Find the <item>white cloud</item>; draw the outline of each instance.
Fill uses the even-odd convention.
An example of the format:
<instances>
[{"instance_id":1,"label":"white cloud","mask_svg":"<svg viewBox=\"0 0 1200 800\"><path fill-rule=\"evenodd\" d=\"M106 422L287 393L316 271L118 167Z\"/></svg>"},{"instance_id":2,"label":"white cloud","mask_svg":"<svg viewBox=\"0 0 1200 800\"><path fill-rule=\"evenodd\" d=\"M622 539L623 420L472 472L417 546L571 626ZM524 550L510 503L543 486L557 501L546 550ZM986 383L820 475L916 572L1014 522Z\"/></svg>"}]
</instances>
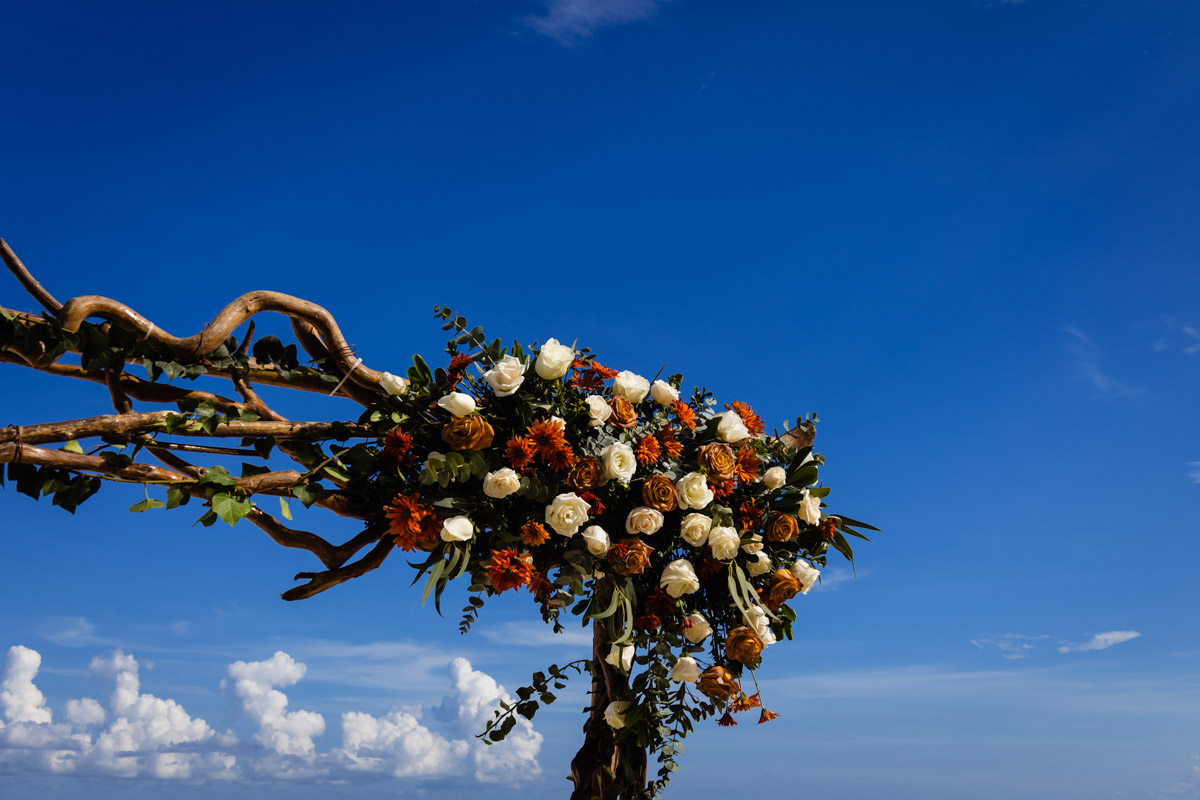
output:
<instances>
[{"instance_id":1,"label":"white cloud","mask_svg":"<svg viewBox=\"0 0 1200 800\"><path fill-rule=\"evenodd\" d=\"M37 651L21 646L12 646L6 656L3 678L0 682L0 708L3 712L4 719L11 723L50 723L52 718L51 711L45 705L45 698L33 682L41 664L41 656Z\"/></svg>"},{"instance_id":2,"label":"white cloud","mask_svg":"<svg viewBox=\"0 0 1200 800\"><path fill-rule=\"evenodd\" d=\"M1062 330L1069 337L1066 344L1067 351L1074 361L1077 375L1090 385L1097 397L1112 398L1128 398L1144 396L1145 392L1142 388L1128 384L1110 375L1101 367L1102 355L1101 349L1093 339L1080 329L1070 326L1064 326Z\"/></svg>"},{"instance_id":3,"label":"white cloud","mask_svg":"<svg viewBox=\"0 0 1200 800\"><path fill-rule=\"evenodd\" d=\"M655 13L660 0L549 0L546 12L541 16L533 15L525 18L525 24L537 32L547 36L566 46L576 45L588 39L599 29L633 23L648 19Z\"/></svg>"},{"instance_id":4,"label":"white cloud","mask_svg":"<svg viewBox=\"0 0 1200 800\"><path fill-rule=\"evenodd\" d=\"M1016 660L1024 658L1037 646L1029 642L1050 638L1046 635L1040 635L1034 636L1010 633L998 635L991 638L972 639L970 643L982 650L988 647L994 647L999 651L1002 657L1011 660Z\"/></svg>"},{"instance_id":5,"label":"white cloud","mask_svg":"<svg viewBox=\"0 0 1200 800\"><path fill-rule=\"evenodd\" d=\"M1188 462L1184 465L1189 468L1188 470L1188 476L1191 481L1196 483L1200 483L1200 461L1196 462Z\"/></svg>"},{"instance_id":6,"label":"white cloud","mask_svg":"<svg viewBox=\"0 0 1200 800\"><path fill-rule=\"evenodd\" d=\"M1081 643L1069 643L1059 647L1058 652L1063 653L1102 650L1141 636L1138 631L1110 631L1097 634L1089 641Z\"/></svg>"},{"instance_id":7,"label":"white cloud","mask_svg":"<svg viewBox=\"0 0 1200 800\"><path fill-rule=\"evenodd\" d=\"M476 625L472 632L477 632L490 641L507 646L531 647L535 646L562 647L591 647L593 634L589 628L566 627L562 633L555 633L552 628L544 623L535 621L521 622L514 622L500 624L482 623Z\"/></svg>"},{"instance_id":8,"label":"white cloud","mask_svg":"<svg viewBox=\"0 0 1200 800\"><path fill-rule=\"evenodd\" d=\"M341 746L320 753L314 740L325 731L325 719L314 711L290 710L287 696L281 690L305 678L306 666L281 650L265 661L232 663L222 684L239 700L242 711L256 729L252 740L240 741L232 732L218 733L203 720L191 717L176 701L141 692L137 659L119 649L90 663L93 675L113 682L107 708L91 697L66 702L67 724L53 724L52 714L34 680L42 661L39 653L19 645L10 649L0 681L0 711L7 722L0 721L0 774L25 773L205 780L311 780L342 782L357 777L418 779L474 776L478 782L520 783L541 773L537 758L543 737L523 718L503 743L489 747L476 738L500 701L513 699L487 674L472 668L466 659L456 658L448 665L453 692L431 710L431 721L420 706L393 709L378 717L359 711L343 713Z\"/></svg>"},{"instance_id":9,"label":"white cloud","mask_svg":"<svg viewBox=\"0 0 1200 800\"><path fill-rule=\"evenodd\" d=\"M106 643L95 635L95 626L83 617L58 617L46 620L46 629L39 633L41 637L61 646L73 647L86 646L93 646Z\"/></svg>"}]
</instances>

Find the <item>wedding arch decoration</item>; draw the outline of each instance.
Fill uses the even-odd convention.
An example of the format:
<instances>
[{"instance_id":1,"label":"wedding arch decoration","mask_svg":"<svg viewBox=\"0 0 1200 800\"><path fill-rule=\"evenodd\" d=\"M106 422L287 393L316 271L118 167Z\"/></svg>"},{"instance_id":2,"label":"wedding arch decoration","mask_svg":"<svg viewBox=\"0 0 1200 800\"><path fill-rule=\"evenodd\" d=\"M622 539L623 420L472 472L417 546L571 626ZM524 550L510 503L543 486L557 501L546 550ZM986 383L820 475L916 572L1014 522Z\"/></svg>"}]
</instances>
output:
<instances>
[{"instance_id":1,"label":"wedding arch decoration","mask_svg":"<svg viewBox=\"0 0 1200 800\"><path fill-rule=\"evenodd\" d=\"M200 525L248 521L281 546L310 551L323 568L298 574L282 599L300 601L379 568L398 550L440 614L444 589L455 580L468 586L458 628L466 634L491 597L524 591L541 618L559 632L569 625L591 626L593 647L585 657L538 671L478 734L487 743L502 741L521 717L531 719L576 674L591 680L583 744L571 765L574 800L659 796L677 768L682 739L706 718L723 727L778 717L758 688L755 672L793 632L799 599L818 581L830 549L853 561L849 538L877 528L828 509L819 476L826 459L813 449L817 417L811 414L772 434L746 401L722 402L701 386L685 394L682 375L648 378L604 365L590 349L558 342L505 345L445 306L433 312L449 335L445 365L431 368L419 354L404 371L380 372L363 364L325 308L285 294L257 290L235 299L194 336L177 338L118 300L86 295L60 304L0 239L0 258L43 311L36 313L0 307L0 362L104 386L115 410L112 415L0 428L0 483L73 512L106 482L142 485L146 496L129 510L200 509ZM288 420L264 403L255 385L347 397L363 407L357 420ZM287 525L297 504L357 521L358 531L340 543ZM268 311L288 316L296 342L254 336L254 317ZM214 393L200 378L228 380L233 396Z\"/></svg>"}]
</instances>

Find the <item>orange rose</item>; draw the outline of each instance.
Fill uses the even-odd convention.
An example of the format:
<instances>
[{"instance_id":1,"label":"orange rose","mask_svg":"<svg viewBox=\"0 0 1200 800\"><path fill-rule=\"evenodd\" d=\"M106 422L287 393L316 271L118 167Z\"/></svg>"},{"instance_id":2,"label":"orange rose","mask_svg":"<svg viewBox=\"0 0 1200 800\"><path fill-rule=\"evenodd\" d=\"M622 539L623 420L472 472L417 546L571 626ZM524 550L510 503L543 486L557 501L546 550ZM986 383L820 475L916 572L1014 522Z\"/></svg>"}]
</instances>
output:
<instances>
[{"instance_id":1,"label":"orange rose","mask_svg":"<svg viewBox=\"0 0 1200 800\"><path fill-rule=\"evenodd\" d=\"M769 517L766 527L766 537L769 541L780 542L786 542L797 536L799 532L799 525L797 519L793 516L774 511Z\"/></svg>"},{"instance_id":2,"label":"orange rose","mask_svg":"<svg viewBox=\"0 0 1200 800\"><path fill-rule=\"evenodd\" d=\"M586 491L599 486L603 478L604 472L604 463L595 457L587 456L577 460L568 473L566 479L569 486L580 491Z\"/></svg>"},{"instance_id":3,"label":"orange rose","mask_svg":"<svg viewBox=\"0 0 1200 800\"><path fill-rule=\"evenodd\" d=\"M442 428L441 437L453 450L480 450L492 445L494 434L492 426L481 417L476 415L454 417Z\"/></svg>"},{"instance_id":4,"label":"orange rose","mask_svg":"<svg viewBox=\"0 0 1200 800\"><path fill-rule=\"evenodd\" d=\"M785 602L795 596L801 590L801 585L798 579L787 569L777 569L772 576L772 583L770 587L767 600L768 604L772 609L776 609Z\"/></svg>"},{"instance_id":5,"label":"orange rose","mask_svg":"<svg viewBox=\"0 0 1200 800\"><path fill-rule=\"evenodd\" d=\"M628 576L642 574L649 565L650 561L650 555L654 549L645 544L640 538L630 537L619 542L611 547L608 553L609 562L613 571L619 574Z\"/></svg>"},{"instance_id":6,"label":"orange rose","mask_svg":"<svg viewBox=\"0 0 1200 800\"><path fill-rule=\"evenodd\" d=\"M629 428L635 425L637 420L637 414L632 403L628 399L623 396L618 395L609 402L612 409L612 413L607 421L610 425L620 428Z\"/></svg>"},{"instance_id":7,"label":"orange rose","mask_svg":"<svg viewBox=\"0 0 1200 800\"><path fill-rule=\"evenodd\" d=\"M642 494L643 501L646 506L661 512L668 512L674 510L678 507L678 498L673 481L665 475L657 474L646 478L643 485Z\"/></svg>"},{"instance_id":8,"label":"orange rose","mask_svg":"<svg viewBox=\"0 0 1200 800\"><path fill-rule=\"evenodd\" d=\"M720 481L725 481L733 478L737 462L733 449L726 443L709 443L698 448L697 455L699 464L705 468L711 480Z\"/></svg>"},{"instance_id":9,"label":"orange rose","mask_svg":"<svg viewBox=\"0 0 1200 800\"><path fill-rule=\"evenodd\" d=\"M705 670L701 673L697 682L697 689L703 694L711 699L722 700L727 700L741 691L740 685L732 676L728 669L722 666L714 665Z\"/></svg>"},{"instance_id":10,"label":"orange rose","mask_svg":"<svg viewBox=\"0 0 1200 800\"><path fill-rule=\"evenodd\" d=\"M744 663L751 663L759 658L764 646L762 642L753 629L746 626L740 626L732 630L728 635L725 646L726 657Z\"/></svg>"}]
</instances>

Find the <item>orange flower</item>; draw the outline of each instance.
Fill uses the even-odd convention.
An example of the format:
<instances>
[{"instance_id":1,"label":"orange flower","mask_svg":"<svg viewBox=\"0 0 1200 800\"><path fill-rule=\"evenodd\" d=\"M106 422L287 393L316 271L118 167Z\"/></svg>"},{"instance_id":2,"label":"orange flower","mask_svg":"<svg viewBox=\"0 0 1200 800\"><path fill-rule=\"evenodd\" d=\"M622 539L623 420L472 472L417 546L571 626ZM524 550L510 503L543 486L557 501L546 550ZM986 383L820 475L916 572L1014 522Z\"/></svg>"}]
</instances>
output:
<instances>
[{"instance_id":1,"label":"orange flower","mask_svg":"<svg viewBox=\"0 0 1200 800\"><path fill-rule=\"evenodd\" d=\"M659 441L653 436L647 435L639 441L634 451L638 462L644 466L655 463L659 458L661 453Z\"/></svg>"},{"instance_id":2,"label":"orange flower","mask_svg":"<svg viewBox=\"0 0 1200 800\"><path fill-rule=\"evenodd\" d=\"M650 594L646 600L646 606L651 612L665 616L669 615L674 611L676 601L664 589L660 588Z\"/></svg>"},{"instance_id":3,"label":"orange flower","mask_svg":"<svg viewBox=\"0 0 1200 800\"><path fill-rule=\"evenodd\" d=\"M535 453L543 459L549 460L555 453L568 448L562 429L558 423L547 420L540 420L530 425L525 437L532 443Z\"/></svg>"},{"instance_id":4,"label":"orange flower","mask_svg":"<svg viewBox=\"0 0 1200 800\"><path fill-rule=\"evenodd\" d=\"M575 461L575 456L569 448L565 447L555 452L547 459L547 463L552 470L560 472L569 469Z\"/></svg>"},{"instance_id":5,"label":"orange flower","mask_svg":"<svg viewBox=\"0 0 1200 800\"><path fill-rule=\"evenodd\" d=\"M730 631L725 644L725 653L728 658L744 663L751 663L759 659L764 646L762 641L753 629L747 626L740 626Z\"/></svg>"},{"instance_id":6,"label":"orange flower","mask_svg":"<svg viewBox=\"0 0 1200 800\"><path fill-rule=\"evenodd\" d=\"M515 470L524 472L531 467L535 448L533 442L527 437L518 436L510 439L505 448L505 456Z\"/></svg>"},{"instance_id":7,"label":"orange flower","mask_svg":"<svg viewBox=\"0 0 1200 800\"><path fill-rule=\"evenodd\" d=\"M543 543L549 539L549 533L542 524L533 520L529 520L521 527L520 536L522 542L531 547L539 545Z\"/></svg>"},{"instance_id":8,"label":"orange flower","mask_svg":"<svg viewBox=\"0 0 1200 800\"><path fill-rule=\"evenodd\" d=\"M762 522L763 512L753 501L746 501L739 506L738 513L738 523L740 528L745 531L754 531L758 530Z\"/></svg>"},{"instance_id":9,"label":"orange flower","mask_svg":"<svg viewBox=\"0 0 1200 800\"><path fill-rule=\"evenodd\" d=\"M731 405L726 403L725 408L728 410L733 410L741 419L751 437L757 436L765 431L765 424L761 417L754 413L753 409L746 403L739 401L733 401Z\"/></svg>"},{"instance_id":10,"label":"orange flower","mask_svg":"<svg viewBox=\"0 0 1200 800\"><path fill-rule=\"evenodd\" d=\"M670 458L678 458L682 455L683 449L683 445L675 437L674 431L668 427L664 427L656 435L663 452Z\"/></svg>"},{"instance_id":11,"label":"orange flower","mask_svg":"<svg viewBox=\"0 0 1200 800\"><path fill-rule=\"evenodd\" d=\"M743 692L731 703L730 708L733 712L742 712L761 705L759 694L757 692L753 695L748 696Z\"/></svg>"},{"instance_id":12,"label":"orange flower","mask_svg":"<svg viewBox=\"0 0 1200 800\"><path fill-rule=\"evenodd\" d=\"M400 429L396 428L386 434L384 438L382 455L385 461L394 465L414 463L416 453L412 453L413 437L409 434L403 433Z\"/></svg>"},{"instance_id":13,"label":"orange flower","mask_svg":"<svg viewBox=\"0 0 1200 800\"><path fill-rule=\"evenodd\" d=\"M657 630L661 624L660 618L653 614L648 614L636 618L633 623L633 627L638 630L651 631Z\"/></svg>"},{"instance_id":14,"label":"orange flower","mask_svg":"<svg viewBox=\"0 0 1200 800\"><path fill-rule=\"evenodd\" d=\"M772 574L772 581L767 598L768 607L774 610L800 592L801 585L798 579L788 569L779 569Z\"/></svg>"},{"instance_id":15,"label":"orange flower","mask_svg":"<svg viewBox=\"0 0 1200 800\"><path fill-rule=\"evenodd\" d=\"M762 724L777 718L781 715L763 708L761 712L758 724Z\"/></svg>"},{"instance_id":16,"label":"orange flower","mask_svg":"<svg viewBox=\"0 0 1200 800\"><path fill-rule=\"evenodd\" d=\"M743 484L751 483L757 480L759 476L759 470L762 463L751 447L744 446L738 449L736 456L735 474L738 481Z\"/></svg>"},{"instance_id":17,"label":"orange flower","mask_svg":"<svg viewBox=\"0 0 1200 800\"><path fill-rule=\"evenodd\" d=\"M452 358L447 368L446 377L446 381L450 388L454 388L459 382L470 363L470 357L464 354L456 353Z\"/></svg>"},{"instance_id":18,"label":"orange flower","mask_svg":"<svg viewBox=\"0 0 1200 800\"><path fill-rule=\"evenodd\" d=\"M547 596L553 587L547 576L546 576L533 569L531 578L527 588L530 593L534 595L536 599L540 600Z\"/></svg>"},{"instance_id":19,"label":"orange flower","mask_svg":"<svg viewBox=\"0 0 1200 800\"><path fill-rule=\"evenodd\" d=\"M718 720L718 725L724 727L735 726L738 724L736 721L728 711Z\"/></svg>"},{"instance_id":20,"label":"orange flower","mask_svg":"<svg viewBox=\"0 0 1200 800\"><path fill-rule=\"evenodd\" d=\"M691 407L679 400L673 402L671 407L680 425L690 430L694 430L696 426L696 417L694 412Z\"/></svg>"},{"instance_id":21,"label":"orange flower","mask_svg":"<svg viewBox=\"0 0 1200 800\"><path fill-rule=\"evenodd\" d=\"M429 507L420 504L418 493L409 496L397 495L385 510L385 514L389 521L389 532L395 539L397 545L404 551L412 551L418 549L424 549L428 539L427 530L438 521L436 515Z\"/></svg>"},{"instance_id":22,"label":"orange flower","mask_svg":"<svg viewBox=\"0 0 1200 800\"><path fill-rule=\"evenodd\" d=\"M493 586L498 593L530 583L533 571L531 565L520 556L516 549L509 548L493 552L487 570Z\"/></svg>"},{"instance_id":23,"label":"orange flower","mask_svg":"<svg viewBox=\"0 0 1200 800\"><path fill-rule=\"evenodd\" d=\"M733 479L725 481L709 481L709 488L713 491L715 499L726 499L733 493L735 486Z\"/></svg>"},{"instance_id":24,"label":"orange flower","mask_svg":"<svg viewBox=\"0 0 1200 800\"><path fill-rule=\"evenodd\" d=\"M697 689L709 699L727 700L742 690L740 685L727 668L719 665L713 665L702 672L697 683Z\"/></svg>"},{"instance_id":25,"label":"orange flower","mask_svg":"<svg viewBox=\"0 0 1200 800\"><path fill-rule=\"evenodd\" d=\"M609 404L612 411L607 421L610 426L621 428L631 428L637 423L637 414L632 402L622 396L618 395L610 400Z\"/></svg>"},{"instance_id":26,"label":"orange flower","mask_svg":"<svg viewBox=\"0 0 1200 800\"><path fill-rule=\"evenodd\" d=\"M491 446L494 436L494 428L481 417L476 415L453 417L442 429L441 437L453 450L480 450Z\"/></svg>"},{"instance_id":27,"label":"orange flower","mask_svg":"<svg viewBox=\"0 0 1200 800\"><path fill-rule=\"evenodd\" d=\"M579 496L583 501L589 505L589 516L595 517L603 514L605 510L605 506L596 495L590 492L585 492Z\"/></svg>"}]
</instances>

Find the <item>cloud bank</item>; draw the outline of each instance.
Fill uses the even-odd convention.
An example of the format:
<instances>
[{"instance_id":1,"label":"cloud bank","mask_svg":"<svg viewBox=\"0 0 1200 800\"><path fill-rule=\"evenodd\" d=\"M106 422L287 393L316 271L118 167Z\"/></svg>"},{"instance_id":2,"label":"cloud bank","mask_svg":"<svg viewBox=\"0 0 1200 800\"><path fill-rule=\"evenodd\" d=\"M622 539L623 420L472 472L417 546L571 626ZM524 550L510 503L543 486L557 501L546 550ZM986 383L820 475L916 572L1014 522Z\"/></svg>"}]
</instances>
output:
<instances>
[{"instance_id":1,"label":"cloud bank","mask_svg":"<svg viewBox=\"0 0 1200 800\"><path fill-rule=\"evenodd\" d=\"M361 780L461 778L467 775L482 783L520 783L541 774L537 758L544 738L523 718L504 742L488 747L475 738L500 701L512 699L490 675L474 669L466 659L454 658L448 666L452 692L427 716L421 706L395 708L379 716L357 711L341 714L341 743L321 753L315 740L326 732L326 720L318 712L290 708L284 689L303 679L307 667L281 650L265 661L231 663L221 684L256 730L250 739L240 739L231 731L217 732L203 719L193 718L178 702L142 692L137 659L119 649L90 663L92 675L113 688L103 702L94 698L71 699L64 706L65 721L59 723L34 681L42 663L39 652L23 646L10 647L0 677L0 774L109 776L222 781Z\"/></svg>"}]
</instances>

